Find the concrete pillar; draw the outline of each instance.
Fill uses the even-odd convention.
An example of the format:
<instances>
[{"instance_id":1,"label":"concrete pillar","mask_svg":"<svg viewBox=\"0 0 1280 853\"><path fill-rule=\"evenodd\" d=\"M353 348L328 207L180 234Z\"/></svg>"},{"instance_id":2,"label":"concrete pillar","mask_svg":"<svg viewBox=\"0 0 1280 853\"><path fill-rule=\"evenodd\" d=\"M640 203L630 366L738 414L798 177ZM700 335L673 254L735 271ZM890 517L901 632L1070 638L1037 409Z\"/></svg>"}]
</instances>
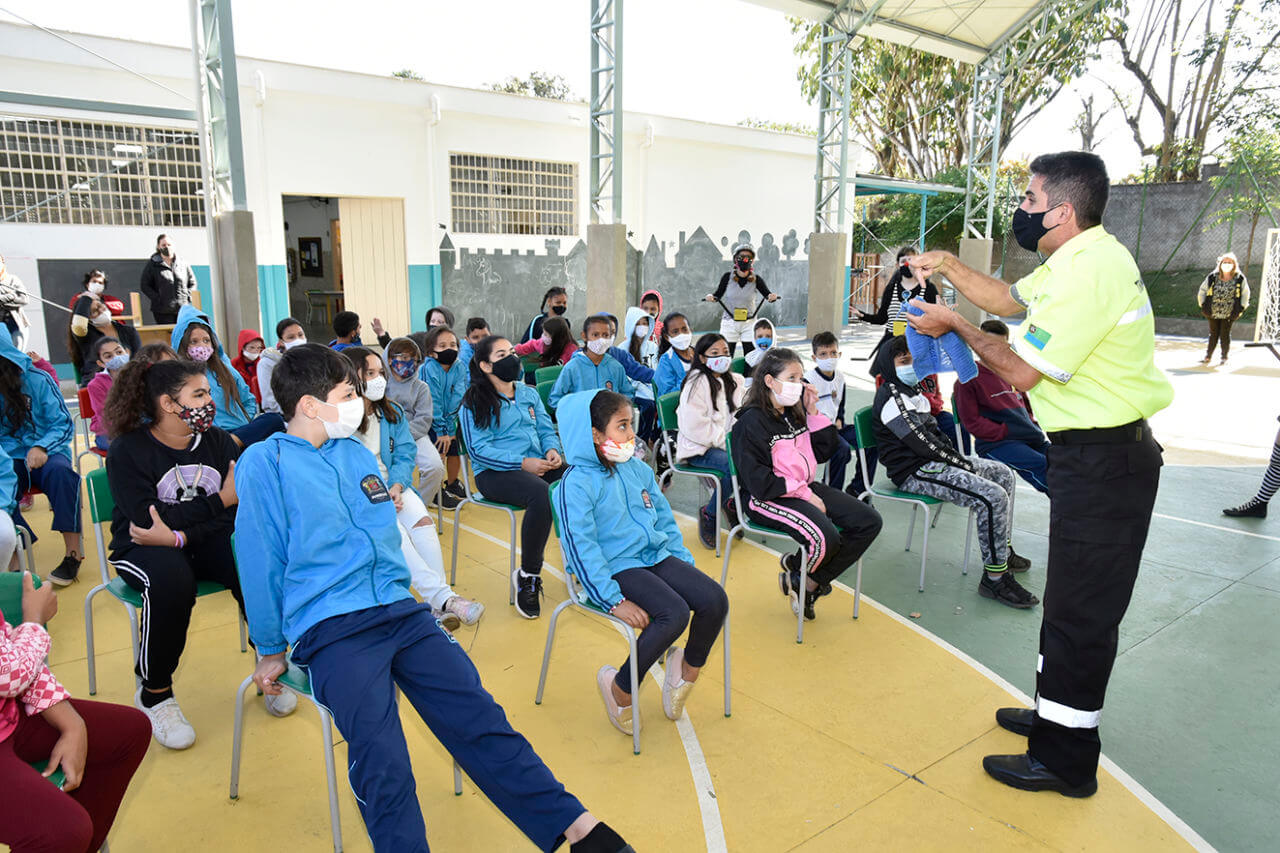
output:
<instances>
[{"instance_id":1,"label":"concrete pillar","mask_svg":"<svg viewBox=\"0 0 1280 853\"><path fill-rule=\"evenodd\" d=\"M627 228L625 224L589 224L587 235L586 307L588 316L597 313L610 313L618 316L621 323L622 313L628 304L626 282L626 234Z\"/></svg>"},{"instance_id":2,"label":"concrete pillar","mask_svg":"<svg viewBox=\"0 0 1280 853\"><path fill-rule=\"evenodd\" d=\"M958 258L964 264L984 274L990 274L993 248L993 241L988 238L975 238L965 237L960 240ZM957 291L955 310L976 326L986 319L985 312Z\"/></svg>"},{"instance_id":3,"label":"concrete pillar","mask_svg":"<svg viewBox=\"0 0 1280 853\"><path fill-rule=\"evenodd\" d=\"M233 210L218 214L214 221L217 236L219 275L215 288L215 303L211 308L223 343L229 350L234 349L235 337L242 328L260 329L259 292L253 220L252 212L244 210Z\"/></svg>"},{"instance_id":4,"label":"concrete pillar","mask_svg":"<svg viewBox=\"0 0 1280 853\"><path fill-rule=\"evenodd\" d=\"M848 260L849 235L842 233L812 233L809 238L809 282L806 318L806 335L811 337L819 331L830 331L838 333L844 322L844 303L846 271Z\"/></svg>"}]
</instances>

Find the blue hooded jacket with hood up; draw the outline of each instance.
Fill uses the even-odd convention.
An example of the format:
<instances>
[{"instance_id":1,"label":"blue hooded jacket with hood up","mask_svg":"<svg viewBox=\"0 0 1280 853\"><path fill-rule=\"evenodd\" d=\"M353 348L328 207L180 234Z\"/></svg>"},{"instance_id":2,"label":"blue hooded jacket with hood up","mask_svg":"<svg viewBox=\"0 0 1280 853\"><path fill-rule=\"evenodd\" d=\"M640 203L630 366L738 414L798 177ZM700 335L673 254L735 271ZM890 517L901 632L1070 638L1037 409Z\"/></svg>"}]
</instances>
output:
<instances>
[{"instance_id":1,"label":"blue hooded jacket with hood up","mask_svg":"<svg viewBox=\"0 0 1280 853\"><path fill-rule=\"evenodd\" d=\"M592 603L608 611L624 598L613 575L625 569L655 566L671 556L693 564L693 556L685 546L670 507L649 466L639 459L632 459L608 469L600 460L592 436L590 404L599 389L567 395L556 412L568 468L555 488L554 501L566 570L574 574Z\"/></svg>"},{"instance_id":2,"label":"blue hooded jacket with hood up","mask_svg":"<svg viewBox=\"0 0 1280 853\"><path fill-rule=\"evenodd\" d=\"M226 355L218 336L212 333L213 325L208 316L189 304L184 304L179 311L171 337L171 347L178 352L182 339L192 324L198 323L210 328L216 353L210 358L218 358L225 364L234 384L234 389L223 388L212 370L206 367L206 375L210 385L211 395L216 407L214 425L228 431L244 426L258 414L257 402L247 384ZM226 394L232 390L244 408L244 413L237 407L230 404Z\"/></svg>"},{"instance_id":3,"label":"blue hooded jacket with hood up","mask_svg":"<svg viewBox=\"0 0 1280 853\"><path fill-rule=\"evenodd\" d=\"M373 455L355 438L328 440L318 448L303 438L279 432L245 449L234 472L239 502L235 527L235 550L250 633L259 653L266 655L286 651L311 627L327 618L410 599L410 574L401 552L401 538L395 507Z\"/></svg>"},{"instance_id":4,"label":"blue hooded jacket with hood up","mask_svg":"<svg viewBox=\"0 0 1280 853\"><path fill-rule=\"evenodd\" d=\"M30 416L19 431L15 432L6 419L0 418L0 446L12 459L25 461L28 450L39 445L49 454L59 453L71 460L75 427L59 388L48 373L34 366L29 356L14 345L8 329L0 325L0 356L17 366L21 372L21 390L31 401Z\"/></svg>"}]
</instances>

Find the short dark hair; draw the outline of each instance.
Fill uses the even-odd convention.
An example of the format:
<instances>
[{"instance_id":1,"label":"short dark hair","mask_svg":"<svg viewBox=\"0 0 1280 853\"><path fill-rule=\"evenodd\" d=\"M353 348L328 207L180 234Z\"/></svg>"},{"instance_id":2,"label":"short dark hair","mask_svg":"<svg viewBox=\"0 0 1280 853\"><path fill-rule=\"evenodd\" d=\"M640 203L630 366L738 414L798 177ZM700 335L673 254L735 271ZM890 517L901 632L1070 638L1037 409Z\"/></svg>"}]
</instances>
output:
<instances>
[{"instance_id":1,"label":"short dark hair","mask_svg":"<svg viewBox=\"0 0 1280 853\"><path fill-rule=\"evenodd\" d=\"M655 292L647 292L640 298L640 305L647 301L652 301L661 303L661 297Z\"/></svg>"},{"instance_id":2,"label":"short dark hair","mask_svg":"<svg viewBox=\"0 0 1280 853\"><path fill-rule=\"evenodd\" d=\"M157 236L156 241L157 246L161 240L165 239L167 235L164 233L162 233Z\"/></svg>"},{"instance_id":3,"label":"short dark hair","mask_svg":"<svg viewBox=\"0 0 1280 853\"><path fill-rule=\"evenodd\" d=\"M345 337L355 332L360 327L360 320L359 316L356 312L344 310L336 314L333 321L333 330L338 337Z\"/></svg>"},{"instance_id":4,"label":"short dark hair","mask_svg":"<svg viewBox=\"0 0 1280 853\"><path fill-rule=\"evenodd\" d=\"M610 320L610 316L603 314L591 315L584 319L582 329L582 333L585 338L589 333L590 328L594 325L599 324L604 324L608 330Z\"/></svg>"},{"instance_id":5,"label":"short dark hair","mask_svg":"<svg viewBox=\"0 0 1280 853\"><path fill-rule=\"evenodd\" d=\"M835 335L829 331L823 331L814 335L811 341L811 349L816 352L819 347L834 346L838 347L839 343Z\"/></svg>"},{"instance_id":6,"label":"short dark hair","mask_svg":"<svg viewBox=\"0 0 1280 853\"><path fill-rule=\"evenodd\" d=\"M889 351L891 357L896 358L910 353L910 349L905 335L898 335L891 338L888 343Z\"/></svg>"},{"instance_id":7,"label":"short dark hair","mask_svg":"<svg viewBox=\"0 0 1280 853\"><path fill-rule=\"evenodd\" d=\"M482 317L472 317L467 320L465 334L468 335L475 331L483 329L488 329L489 325L486 319Z\"/></svg>"},{"instance_id":8,"label":"short dark hair","mask_svg":"<svg viewBox=\"0 0 1280 853\"><path fill-rule=\"evenodd\" d=\"M998 335L1007 338L1009 334L1009 328L1004 322L998 319L988 319L980 324L980 329L984 332Z\"/></svg>"},{"instance_id":9,"label":"short dark hair","mask_svg":"<svg viewBox=\"0 0 1280 853\"><path fill-rule=\"evenodd\" d=\"M291 317L285 317L276 323L276 335L277 339L281 338L285 331L291 326L297 325L305 330L302 324L298 319Z\"/></svg>"},{"instance_id":10,"label":"short dark hair","mask_svg":"<svg viewBox=\"0 0 1280 853\"><path fill-rule=\"evenodd\" d=\"M442 305L438 305L429 309L424 318L425 324L430 328L430 320L433 313L439 312L446 326L453 327L455 323L455 316L451 310Z\"/></svg>"},{"instance_id":11,"label":"short dark hair","mask_svg":"<svg viewBox=\"0 0 1280 853\"><path fill-rule=\"evenodd\" d=\"M105 336L94 342L92 349L93 360L96 362L101 359L101 350L106 346L110 344L121 344L121 342L117 337Z\"/></svg>"},{"instance_id":12,"label":"short dark hair","mask_svg":"<svg viewBox=\"0 0 1280 853\"><path fill-rule=\"evenodd\" d=\"M353 363L342 354L320 344L309 343L286 350L271 375L271 389L286 420L290 420L295 416L297 403L304 396L313 396L322 401L326 400L330 391L345 380L358 389L363 386Z\"/></svg>"},{"instance_id":13,"label":"short dark hair","mask_svg":"<svg viewBox=\"0 0 1280 853\"><path fill-rule=\"evenodd\" d=\"M1104 161L1098 155L1088 152L1070 151L1041 155L1033 159L1029 167L1030 174L1041 176L1050 206L1066 203L1071 203L1075 211L1077 225L1084 230L1101 224L1109 195L1109 181Z\"/></svg>"},{"instance_id":14,"label":"short dark hair","mask_svg":"<svg viewBox=\"0 0 1280 853\"><path fill-rule=\"evenodd\" d=\"M104 289L109 282L109 278L106 273L99 269L94 269L84 274L82 286L85 290L92 279L99 276L103 279Z\"/></svg>"}]
</instances>

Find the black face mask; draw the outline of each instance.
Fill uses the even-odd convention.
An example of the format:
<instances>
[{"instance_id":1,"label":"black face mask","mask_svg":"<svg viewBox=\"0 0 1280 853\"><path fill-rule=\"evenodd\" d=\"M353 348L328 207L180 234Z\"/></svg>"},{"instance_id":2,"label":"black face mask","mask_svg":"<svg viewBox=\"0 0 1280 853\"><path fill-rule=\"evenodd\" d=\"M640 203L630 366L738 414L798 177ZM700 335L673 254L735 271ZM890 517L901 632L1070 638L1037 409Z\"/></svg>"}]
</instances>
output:
<instances>
[{"instance_id":1,"label":"black face mask","mask_svg":"<svg viewBox=\"0 0 1280 853\"><path fill-rule=\"evenodd\" d=\"M563 315L566 311L568 305L555 305L551 307L551 312L558 316Z\"/></svg>"},{"instance_id":2,"label":"black face mask","mask_svg":"<svg viewBox=\"0 0 1280 853\"><path fill-rule=\"evenodd\" d=\"M1027 251L1038 251L1039 241L1052 229L1044 226L1043 221L1046 214L1060 206L1060 204L1043 211L1035 213L1030 213L1019 207L1012 216L1011 229L1017 243Z\"/></svg>"},{"instance_id":3,"label":"black face mask","mask_svg":"<svg viewBox=\"0 0 1280 853\"><path fill-rule=\"evenodd\" d=\"M458 357L459 351L455 349L445 349L435 353L435 357L441 365L447 367L453 364Z\"/></svg>"},{"instance_id":4,"label":"black face mask","mask_svg":"<svg viewBox=\"0 0 1280 853\"><path fill-rule=\"evenodd\" d=\"M160 250L160 254L165 257L169 257L171 253L171 247L165 247Z\"/></svg>"},{"instance_id":5,"label":"black face mask","mask_svg":"<svg viewBox=\"0 0 1280 853\"><path fill-rule=\"evenodd\" d=\"M747 258L741 258L736 260L736 268L742 273L750 273L752 265L752 260Z\"/></svg>"},{"instance_id":6,"label":"black face mask","mask_svg":"<svg viewBox=\"0 0 1280 853\"><path fill-rule=\"evenodd\" d=\"M504 382L513 382L519 378L521 367L520 358L513 353L495 362L491 362L492 373L500 380Z\"/></svg>"}]
</instances>

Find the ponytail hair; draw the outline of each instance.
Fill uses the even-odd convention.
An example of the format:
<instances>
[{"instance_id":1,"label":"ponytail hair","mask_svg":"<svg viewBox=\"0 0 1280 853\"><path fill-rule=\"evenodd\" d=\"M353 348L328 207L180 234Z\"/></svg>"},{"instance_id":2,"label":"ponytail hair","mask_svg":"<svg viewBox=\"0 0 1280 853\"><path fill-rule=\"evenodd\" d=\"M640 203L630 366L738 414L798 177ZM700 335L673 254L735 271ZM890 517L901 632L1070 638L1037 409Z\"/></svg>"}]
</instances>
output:
<instances>
[{"instance_id":1,"label":"ponytail hair","mask_svg":"<svg viewBox=\"0 0 1280 853\"><path fill-rule=\"evenodd\" d=\"M201 363L184 360L169 360L152 363L140 358L135 358L121 370L114 380L103 407L101 418L108 424L111 439L134 431L158 420L159 412L155 402L165 394L176 399L182 388L190 379L204 374L205 366Z\"/></svg>"}]
</instances>

